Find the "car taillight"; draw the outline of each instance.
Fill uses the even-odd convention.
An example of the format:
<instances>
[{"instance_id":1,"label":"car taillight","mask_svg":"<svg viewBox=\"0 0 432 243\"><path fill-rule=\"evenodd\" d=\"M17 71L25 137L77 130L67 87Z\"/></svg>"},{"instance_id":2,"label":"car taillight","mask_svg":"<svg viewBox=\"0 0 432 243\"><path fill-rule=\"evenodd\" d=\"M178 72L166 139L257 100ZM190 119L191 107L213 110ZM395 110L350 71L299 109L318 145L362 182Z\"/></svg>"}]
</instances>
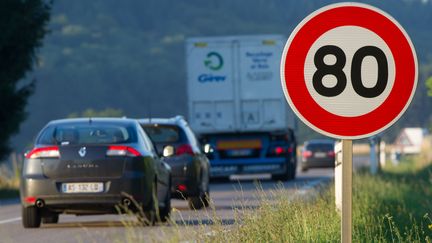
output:
<instances>
[{"instance_id":1,"label":"car taillight","mask_svg":"<svg viewBox=\"0 0 432 243\"><path fill-rule=\"evenodd\" d=\"M128 146L109 146L109 147L106 153L107 156L125 156L134 157L141 156L140 152L133 148Z\"/></svg>"},{"instance_id":2,"label":"car taillight","mask_svg":"<svg viewBox=\"0 0 432 243\"><path fill-rule=\"evenodd\" d=\"M307 150L305 150L304 152L303 150L302 156L305 158L311 157L312 156L312 152Z\"/></svg>"},{"instance_id":3,"label":"car taillight","mask_svg":"<svg viewBox=\"0 0 432 243\"><path fill-rule=\"evenodd\" d=\"M188 144L184 144L179 146L178 146L176 150L176 155L188 154L193 155L194 153L191 146Z\"/></svg>"},{"instance_id":4,"label":"car taillight","mask_svg":"<svg viewBox=\"0 0 432 243\"><path fill-rule=\"evenodd\" d=\"M35 204L36 200L36 198L34 197L26 197L25 196L24 201L30 204Z\"/></svg>"},{"instance_id":5,"label":"car taillight","mask_svg":"<svg viewBox=\"0 0 432 243\"><path fill-rule=\"evenodd\" d=\"M26 154L26 158L32 159L43 158L58 158L60 157L60 153L58 147L56 146L53 146L49 147L35 148L28 153Z\"/></svg>"},{"instance_id":6,"label":"car taillight","mask_svg":"<svg viewBox=\"0 0 432 243\"><path fill-rule=\"evenodd\" d=\"M186 185L182 184L178 185L178 190L182 192L185 192L187 189Z\"/></svg>"},{"instance_id":7,"label":"car taillight","mask_svg":"<svg viewBox=\"0 0 432 243\"><path fill-rule=\"evenodd\" d=\"M328 151L327 155L328 153L328 156L333 157L335 157L335 152L333 151Z\"/></svg>"},{"instance_id":8,"label":"car taillight","mask_svg":"<svg viewBox=\"0 0 432 243\"><path fill-rule=\"evenodd\" d=\"M283 154L285 151L286 150L282 147L277 147L274 149L274 153L277 155Z\"/></svg>"}]
</instances>

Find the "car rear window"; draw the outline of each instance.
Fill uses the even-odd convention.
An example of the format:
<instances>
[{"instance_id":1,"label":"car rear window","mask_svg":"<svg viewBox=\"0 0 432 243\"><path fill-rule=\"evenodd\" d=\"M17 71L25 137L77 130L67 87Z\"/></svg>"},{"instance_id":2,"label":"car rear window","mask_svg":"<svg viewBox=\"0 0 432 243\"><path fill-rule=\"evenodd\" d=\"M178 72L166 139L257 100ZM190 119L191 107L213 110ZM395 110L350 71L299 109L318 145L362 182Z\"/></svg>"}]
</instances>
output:
<instances>
[{"instance_id":1,"label":"car rear window","mask_svg":"<svg viewBox=\"0 0 432 243\"><path fill-rule=\"evenodd\" d=\"M172 143L179 142L180 140L180 132L179 127L175 126L159 125L147 125L142 127L154 143Z\"/></svg>"},{"instance_id":2,"label":"car rear window","mask_svg":"<svg viewBox=\"0 0 432 243\"><path fill-rule=\"evenodd\" d=\"M327 144L323 143L321 144L316 143L312 144L308 144L306 147L308 148L306 149L313 150L329 151L333 151L334 149L334 145L332 144Z\"/></svg>"},{"instance_id":3,"label":"car rear window","mask_svg":"<svg viewBox=\"0 0 432 243\"><path fill-rule=\"evenodd\" d=\"M137 141L136 134L133 127L115 124L90 124L87 123L83 124L69 124L53 125L48 127L42 132L37 141L38 144L54 145L83 144L116 144L133 143Z\"/></svg>"}]
</instances>

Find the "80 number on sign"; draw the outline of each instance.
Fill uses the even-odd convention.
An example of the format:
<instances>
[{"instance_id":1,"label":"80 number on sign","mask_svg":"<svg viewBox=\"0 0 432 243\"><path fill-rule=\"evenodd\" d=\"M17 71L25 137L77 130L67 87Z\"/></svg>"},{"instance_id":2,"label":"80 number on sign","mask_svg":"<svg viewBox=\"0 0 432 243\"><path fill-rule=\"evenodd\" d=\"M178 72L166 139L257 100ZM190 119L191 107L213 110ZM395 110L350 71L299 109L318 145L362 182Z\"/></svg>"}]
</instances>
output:
<instances>
[{"instance_id":1,"label":"80 number on sign","mask_svg":"<svg viewBox=\"0 0 432 243\"><path fill-rule=\"evenodd\" d=\"M351 66L351 82L356 93L361 96L367 98L374 98L382 94L387 86L388 78L388 63L385 53L380 49L374 46L364 46L356 51L353 56ZM342 49L333 45L326 45L318 49L314 57L314 63L317 69L312 78L314 88L317 92L319 94L326 97L332 97L337 96L345 90L347 83L347 78L343 70L346 64L346 55ZM370 56L376 59L378 67L377 83L372 87L366 87L363 85L361 72L363 60L366 56ZM323 83L323 78L327 75L333 75L336 79L336 85L332 87L326 87ZM324 57L328 55L332 55L336 57L336 62L331 65L324 63Z\"/></svg>"}]
</instances>

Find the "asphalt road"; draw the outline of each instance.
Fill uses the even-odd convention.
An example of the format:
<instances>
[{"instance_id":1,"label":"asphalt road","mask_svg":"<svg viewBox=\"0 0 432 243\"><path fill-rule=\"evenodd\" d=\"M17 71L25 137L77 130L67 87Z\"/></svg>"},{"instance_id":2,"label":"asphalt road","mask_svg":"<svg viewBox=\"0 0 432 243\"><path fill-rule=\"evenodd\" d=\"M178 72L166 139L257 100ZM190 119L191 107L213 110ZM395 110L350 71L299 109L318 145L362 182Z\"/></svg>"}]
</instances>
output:
<instances>
[{"instance_id":1,"label":"asphalt road","mask_svg":"<svg viewBox=\"0 0 432 243\"><path fill-rule=\"evenodd\" d=\"M121 242L135 242L140 241L144 242L155 241L191 241L196 233L212 234L212 227L223 227L229 229L235 221L239 213L250 210L254 210L260 203L259 196L263 194L271 195L271 190L286 190L287 200L291 197L304 195L318 184L331 180L334 176L334 169L314 169L304 173L298 172L297 179L282 184L266 179L266 175L259 175L260 182L251 178L234 178L229 182L211 184L210 192L213 203L211 208L200 210L189 210L186 202L181 200L172 200L173 210L172 217L173 223L166 225L158 225L150 227L137 226L135 217L114 215L88 216L61 215L59 223L42 225L40 229L24 229L21 224L20 206L18 201L0 204L0 242ZM367 158L363 157L354 159L354 164L366 164Z\"/></svg>"}]
</instances>

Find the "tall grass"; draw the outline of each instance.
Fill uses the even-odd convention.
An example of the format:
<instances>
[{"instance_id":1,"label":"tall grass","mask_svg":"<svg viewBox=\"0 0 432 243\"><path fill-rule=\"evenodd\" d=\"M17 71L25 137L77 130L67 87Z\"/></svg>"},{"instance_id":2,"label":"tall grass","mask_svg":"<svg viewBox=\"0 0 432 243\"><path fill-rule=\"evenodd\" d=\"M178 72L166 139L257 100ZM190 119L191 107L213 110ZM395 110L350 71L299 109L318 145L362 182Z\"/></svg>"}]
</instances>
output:
<instances>
[{"instance_id":1,"label":"tall grass","mask_svg":"<svg viewBox=\"0 0 432 243\"><path fill-rule=\"evenodd\" d=\"M334 184L330 183L315 189L312 193L306 194L285 189L281 186L271 191L263 191L258 183L256 197L259 202L259 207L251 209L247 206L233 209L234 223L226 225L218 215L214 207L205 210L204 217L202 211L198 211L195 216L188 218L183 218L181 212L174 208L173 214L177 220L168 223L163 227L143 233L139 227L135 227L125 236L118 238L131 242L340 242L340 216L335 210ZM418 156L406 158L397 165L388 164L378 175L372 175L366 170L355 173L353 179L353 242L432 242L432 157L428 157L432 151L431 146ZM190 226L191 219L199 222ZM246 200L243 205L249 205ZM243 192L239 191L240 198Z\"/></svg>"},{"instance_id":2,"label":"tall grass","mask_svg":"<svg viewBox=\"0 0 432 243\"><path fill-rule=\"evenodd\" d=\"M365 171L361 171L355 174L353 180L353 242L432 242L432 185L432 161L426 159L424 152L421 156L404 159L398 166L390 165L379 174L374 176ZM260 207L255 211L246 212L243 217L228 234L219 233L204 240L210 242L340 242L340 217L335 209L334 192L334 184L330 184L328 187L320 189L312 200L306 200L299 198L288 200L288 196L284 190L275 191L280 196L276 201L263 198Z\"/></svg>"},{"instance_id":3,"label":"tall grass","mask_svg":"<svg viewBox=\"0 0 432 243\"><path fill-rule=\"evenodd\" d=\"M10 162L7 161L0 163L0 199L9 198L16 198L20 196L18 191L20 179L20 174L22 162L22 156L15 154L11 154L10 158Z\"/></svg>"}]
</instances>

